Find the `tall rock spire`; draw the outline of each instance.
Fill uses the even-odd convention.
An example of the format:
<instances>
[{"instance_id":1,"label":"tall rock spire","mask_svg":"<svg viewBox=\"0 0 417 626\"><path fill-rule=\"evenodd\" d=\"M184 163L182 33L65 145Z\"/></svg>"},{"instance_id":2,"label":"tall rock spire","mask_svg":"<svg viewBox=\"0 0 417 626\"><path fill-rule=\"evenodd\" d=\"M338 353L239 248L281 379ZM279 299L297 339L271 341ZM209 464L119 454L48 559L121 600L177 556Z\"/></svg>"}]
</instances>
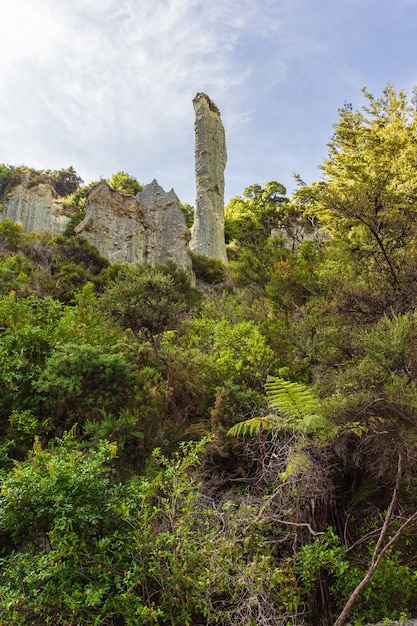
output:
<instances>
[{"instance_id":1,"label":"tall rock spire","mask_svg":"<svg viewBox=\"0 0 417 626\"><path fill-rule=\"evenodd\" d=\"M225 138L225 133L219 110L210 98L205 93L197 93L193 101L195 113L195 157L196 189L197 193L196 202L195 218L191 236L190 247L192 251L210 257L217 258L227 264L227 259L224 235L224 172L227 158Z\"/></svg>"}]
</instances>

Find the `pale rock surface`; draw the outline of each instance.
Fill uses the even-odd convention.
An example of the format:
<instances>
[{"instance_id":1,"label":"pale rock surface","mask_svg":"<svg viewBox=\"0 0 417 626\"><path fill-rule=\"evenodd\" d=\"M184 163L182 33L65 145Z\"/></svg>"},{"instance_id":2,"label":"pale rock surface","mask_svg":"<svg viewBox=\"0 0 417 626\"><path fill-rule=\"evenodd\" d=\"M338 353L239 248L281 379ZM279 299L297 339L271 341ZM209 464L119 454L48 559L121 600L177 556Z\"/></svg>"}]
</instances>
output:
<instances>
[{"instance_id":1,"label":"pale rock surface","mask_svg":"<svg viewBox=\"0 0 417 626\"><path fill-rule=\"evenodd\" d=\"M25 184L19 184L12 189L3 200L5 208L0 214L0 220L11 220L21 224L26 232L41 231L50 231L55 235L60 234L64 231L71 217L71 215L59 201L55 199L55 192L52 186L46 183L40 183L36 185L29 187Z\"/></svg>"},{"instance_id":2,"label":"pale rock surface","mask_svg":"<svg viewBox=\"0 0 417 626\"><path fill-rule=\"evenodd\" d=\"M112 262L146 262L153 265L172 260L181 268L191 271L191 261L187 251L187 246L190 235L180 208L180 203L174 191L166 193L155 180L135 197L112 189L103 180L90 191L86 205L86 215L83 221L76 227L75 232L84 236L107 258Z\"/></svg>"},{"instance_id":3,"label":"pale rock surface","mask_svg":"<svg viewBox=\"0 0 417 626\"><path fill-rule=\"evenodd\" d=\"M105 181L101 181L89 193L86 204L86 217L75 227L75 232L82 235L99 250L101 254L112 262L118 261L127 262L144 262L145 219L139 203L135 197L111 189Z\"/></svg>"},{"instance_id":4,"label":"pale rock surface","mask_svg":"<svg viewBox=\"0 0 417 626\"><path fill-rule=\"evenodd\" d=\"M219 110L209 97L203 93L198 93L193 100L195 115L195 150L196 196L195 219L192 229L190 247L194 252L218 259L227 264L227 257L224 236L224 174L227 158L225 133Z\"/></svg>"},{"instance_id":5,"label":"pale rock surface","mask_svg":"<svg viewBox=\"0 0 417 626\"><path fill-rule=\"evenodd\" d=\"M140 192L136 196L144 212L146 221L149 226L146 239L144 252L145 260L152 264L162 264L170 260L174 262L183 269L191 272L191 259L188 253L188 246L191 235L180 207L180 201L173 189L166 193L155 179Z\"/></svg>"}]
</instances>

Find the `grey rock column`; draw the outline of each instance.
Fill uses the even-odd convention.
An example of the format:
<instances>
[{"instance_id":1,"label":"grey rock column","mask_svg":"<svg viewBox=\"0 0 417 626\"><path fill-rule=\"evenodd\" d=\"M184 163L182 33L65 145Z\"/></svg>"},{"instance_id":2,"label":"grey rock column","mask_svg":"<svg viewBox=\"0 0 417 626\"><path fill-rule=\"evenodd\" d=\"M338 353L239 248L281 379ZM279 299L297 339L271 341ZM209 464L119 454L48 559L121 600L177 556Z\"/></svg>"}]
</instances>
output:
<instances>
[{"instance_id":1,"label":"grey rock column","mask_svg":"<svg viewBox=\"0 0 417 626\"><path fill-rule=\"evenodd\" d=\"M195 219L191 234L190 249L194 252L218 259L227 264L227 257L224 236L224 174L227 158L225 133L219 110L210 98L205 93L197 93L193 101L195 113L195 147L196 199Z\"/></svg>"}]
</instances>

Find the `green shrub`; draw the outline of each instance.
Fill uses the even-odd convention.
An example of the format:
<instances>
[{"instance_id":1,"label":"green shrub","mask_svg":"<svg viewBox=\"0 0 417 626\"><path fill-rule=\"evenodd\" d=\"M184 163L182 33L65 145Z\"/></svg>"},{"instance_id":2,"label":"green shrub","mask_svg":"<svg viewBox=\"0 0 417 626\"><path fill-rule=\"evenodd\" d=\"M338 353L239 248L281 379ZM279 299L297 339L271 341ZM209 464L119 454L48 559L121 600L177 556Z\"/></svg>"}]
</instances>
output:
<instances>
[{"instance_id":1,"label":"green shrub","mask_svg":"<svg viewBox=\"0 0 417 626\"><path fill-rule=\"evenodd\" d=\"M127 172L120 171L114 174L113 174L111 178L107 179L107 183L114 189L131 195L135 195L139 192L143 190L144 185L138 182L137 178L130 176Z\"/></svg>"},{"instance_id":2,"label":"green shrub","mask_svg":"<svg viewBox=\"0 0 417 626\"><path fill-rule=\"evenodd\" d=\"M4 478L0 498L0 532L10 535L10 548L0 560L0 623L26 625L55 623L62 625L70 623L101 626L138 625L183 626L194 624L255 624L259 615L268 614L271 623L283 623L297 613L300 599L295 579L287 562L276 563L268 539L272 527L262 516L265 505L251 507L239 502L225 501L219 507L201 493L198 477L201 456L208 441L184 444L170 461L155 450L150 476L137 478L126 485L111 484L110 468L117 450L115 445L105 442L86 453L80 451L71 436L67 435L49 450L43 450L37 441L28 460L17 464Z\"/></svg>"},{"instance_id":3,"label":"green shrub","mask_svg":"<svg viewBox=\"0 0 417 626\"><path fill-rule=\"evenodd\" d=\"M83 423L86 418L97 419L104 413L118 413L128 402L129 390L131 394L134 375L123 353L117 351L117 346L112 350L98 346L71 344L67 344L57 347L45 362L44 369L35 385L39 395L45 397L44 410L51 418L56 425L65 430L75 423Z\"/></svg>"},{"instance_id":4,"label":"green shrub","mask_svg":"<svg viewBox=\"0 0 417 626\"><path fill-rule=\"evenodd\" d=\"M201 280L210 284L214 284L225 281L227 277L227 269L221 260L192 252L190 254L192 261L192 267L197 279Z\"/></svg>"}]
</instances>

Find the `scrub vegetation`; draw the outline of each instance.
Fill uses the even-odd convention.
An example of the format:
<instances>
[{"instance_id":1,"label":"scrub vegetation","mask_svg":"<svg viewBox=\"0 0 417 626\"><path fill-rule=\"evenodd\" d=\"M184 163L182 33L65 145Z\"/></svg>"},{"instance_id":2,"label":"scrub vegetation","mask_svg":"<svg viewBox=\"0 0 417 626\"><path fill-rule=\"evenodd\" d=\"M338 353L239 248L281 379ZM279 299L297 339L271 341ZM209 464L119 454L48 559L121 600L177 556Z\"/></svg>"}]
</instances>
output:
<instances>
[{"instance_id":1,"label":"scrub vegetation","mask_svg":"<svg viewBox=\"0 0 417 626\"><path fill-rule=\"evenodd\" d=\"M358 111L346 104L340 111L319 181L308 186L301 181L292 198L278 181L252 185L225 207L225 231L230 265L194 255L196 285L175 265L110 264L70 227L65 235L25 233L17 223L0 221L0 625L121 626L328 626L417 616L417 114L414 102L388 84L378 99L364 90L364 107ZM23 178L54 181L56 192L81 213L87 195L73 169L48 174L2 165L0 169L0 199ZM137 193L143 186L121 171L109 183L127 193Z\"/></svg>"}]
</instances>

